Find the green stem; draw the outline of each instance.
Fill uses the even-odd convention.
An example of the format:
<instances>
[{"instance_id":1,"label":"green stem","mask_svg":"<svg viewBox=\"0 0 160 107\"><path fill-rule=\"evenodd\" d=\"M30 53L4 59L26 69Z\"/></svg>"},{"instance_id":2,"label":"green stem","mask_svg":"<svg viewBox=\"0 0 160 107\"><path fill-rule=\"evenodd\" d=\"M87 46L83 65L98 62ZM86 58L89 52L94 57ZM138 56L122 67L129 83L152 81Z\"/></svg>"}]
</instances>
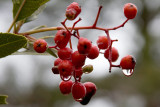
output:
<instances>
[{"instance_id":1,"label":"green stem","mask_svg":"<svg viewBox=\"0 0 160 107\"><path fill-rule=\"evenodd\" d=\"M7 31L8 34L16 22L20 13L22 8L24 5L26 1L27 0L24 0L21 5L13 21L11 25Z\"/></svg>"},{"instance_id":2,"label":"green stem","mask_svg":"<svg viewBox=\"0 0 160 107\"><path fill-rule=\"evenodd\" d=\"M56 36L45 36L38 39L43 39L54 38Z\"/></svg>"}]
</instances>

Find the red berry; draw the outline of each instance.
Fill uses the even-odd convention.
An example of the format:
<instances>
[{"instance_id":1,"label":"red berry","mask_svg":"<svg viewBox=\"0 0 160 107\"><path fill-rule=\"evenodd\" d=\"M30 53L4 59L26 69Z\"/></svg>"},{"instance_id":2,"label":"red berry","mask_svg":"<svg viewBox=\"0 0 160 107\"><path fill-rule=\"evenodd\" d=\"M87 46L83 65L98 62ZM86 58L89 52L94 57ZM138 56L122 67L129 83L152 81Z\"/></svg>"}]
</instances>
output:
<instances>
[{"instance_id":1,"label":"red berry","mask_svg":"<svg viewBox=\"0 0 160 107\"><path fill-rule=\"evenodd\" d=\"M81 78L82 74L83 74L81 66L80 68L76 68L75 71L75 77L77 78Z\"/></svg>"},{"instance_id":2,"label":"red berry","mask_svg":"<svg viewBox=\"0 0 160 107\"><path fill-rule=\"evenodd\" d=\"M66 16L68 20L74 20L81 12L81 8L78 3L74 2L72 3L67 7L66 12Z\"/></svg>"},{"instance_id":3,"label":"red berry","mask_svg":"<svg viewBox=\"0 0 160 107\"><path fill-rule=\"evenodd\" d=\"M137 8L134 4L130 3L128 3L124 5L124 16L125 14L126 18L131 19L135 18L135 17L137 13Z\"/></svg>"},{"instance_id":4,"label":"red berry","mask_svg":"<svg viewBox=\"0 0 160 107\"><path fill-rule=\"evenodd\" d=\"M124 57L121 59L120 65L122 69L134 69L136 62L134 57L130 55L128 55Z\"/></svg>"},{"instance_id":5,"label":"red berry","mask_svg":"<svg viewBox=\"0 0 160 107\"><path fill-rule=\"evenodd\" d=\"M71 59L72 51L72 49L66 47L58 50L58 55L60 59L64 60Z\"/></svg>"},{"instance_id":6,"label":"red berry","mask_svg":"<svg viewBox=\"0 0 160 107\"><path fill-rule=\"evenodd\" d=\"M53 66L55 67L52 67L52 72L55 74L59 74L59 71L57 66Z\"/></svg>"},{"instance_id":7,"label":"red berry","mask_svg":"<svg viewBox=\"0 0 160 107\"><path fill-rule=\"evenodd\" d=\"M93 46L93 44L90 50L88 55L87 56L88 58L93 59L97 58L99 55L99 50L97 46Z\"/></svg>"},{"instance_id":8,"label":"red berry","mask_svg":"<svg viewBox=\"0 0 160 107\"><path fill-rule=\"evenodd\" d=\"M73 54L72 52L72 61L73 65L77 68L82 67L85 63L86 56L81 54L77 51L76 50Z\"/></svg>"},{"instance_id":9,"label":"red berry","mask_svg":"<svg viewBox=\"0 0 160 107\"><path fill-rule=\"evenodd\" d=\"M87 55L89 52L92 46L92 45L91 41L86 38L80 37L79 39L77 49L78 47L78 51L80 54L84 54Z\"/></svg>"},{"instance_id":10,"label":"red berry","mask_svg":"<svg viewBox=\"0 0 160 107\"><path fill-rule=\"evenodd\" d=\"M59 64L58 69L60 73L61 79L65 81L68 81L70 78L72 74L74 69L73 68L72 62L71 62L67 60L64 60Z\"/></svg>"},{"instance_id":11,"label":"red berry","mask_svg":"<svg viewBox=\"0 0 160 107\"><path fill-rule=\"evenodd\" d=\"M97 45L99 49L107 49L108 45L108 40L106 36L99 36L98 40L97 41Z\"/></svg>"},{"instance_id":12,"label":"red berry","mask_svg":"<svg viewBox=\"0 0 160 107\"><path fill-rule=\"evenodd\" d=\"M33 45L35 51L39 53L42 53L46 51L47 47L47 42L46 41L42 39L39 39L35 41Z\"/></svg>"},{"instance_id":13,"label":"red berry","mask_svg":"<svg viewBox=\"0 0 160 107\"><path fill-rule=\"evenodd\" d=\"M59 58L57 58L54 62L54 66L57 66L63 61Z\"/></svg>"},{"instance_id":14,"label":"red berry","mask_svg":"<svg viewBox=\"0 0 160 107\"><path fill-rule=\"evenodd\" d=\"M84 85L86 88L86 95L93 96L96 92L97 89L95 84L91 82L85 82Z\"/></svg>"},{"instance_id":15,"label":"red berry","mask_svg":"<svg viewBox=\"0 0 160 107\"><path fill-rule=\"evenodd\" d=\"M60 90L62 94L67 95L65 94L70 94L71 92L71 90L73 83L70 79L69 81L61 81L59 85Z\"/></svg>"},{"instance_id":16,"label":"red berry","mask_svg":"<svg viewBox=\"0 0 160 107\"><path fill-rule=\"evenodd\" d=\"M91 82L87 82L85 83L84 84L85 88L86 86L86 95L80 103L83 105L84 105L88 104L91 98L96 92L97 89L95 84Z\"/></svg>"},{"instance_id":17,"label":"red berry","mask_svg":"<svg viewBox=\"0 0 160 107\"><path fill-rule=\"evenodd\" d=\"M54 40L56 44L59 48L65 48L69 41L71 37L70 31L69 33L67 30L58 30L55 36Z\"/></svg>"},{"instance_id":18,"label":"red berry","mask_svg":"<svg viewBox=\"0 0 160 107\"><path fill-rule=\"evenodd\" d=\"M118 59L119 55L118 50L114 47L112 47L112 62L114 62ZM106 51L105 49L104 56L107 60L109 57L109 49L107 49Z\"/></svg>"},{"instance_id":19,"label":"red berry","mask_svg":"<svg viewBox=\"0 0 160 107\"><path fill-rule=\"evenodd\" d=\"M73 98L77 101L83 101L81 100L85 97L86 93L86 89L85 86L81 83L79 82L75 82L72 87L72 94Z\"/></svg>"}]
</instances>

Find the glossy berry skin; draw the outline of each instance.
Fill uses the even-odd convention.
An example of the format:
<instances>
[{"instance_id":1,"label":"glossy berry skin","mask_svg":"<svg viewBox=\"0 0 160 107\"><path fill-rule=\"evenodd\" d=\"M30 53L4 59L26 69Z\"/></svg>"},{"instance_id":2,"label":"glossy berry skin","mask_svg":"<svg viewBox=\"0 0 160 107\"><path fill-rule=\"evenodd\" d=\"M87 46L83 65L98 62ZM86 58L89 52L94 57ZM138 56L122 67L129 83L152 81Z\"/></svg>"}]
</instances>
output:
<instances>
[{"instance_id":1,"label":"glossy berry skin","mask_svg":"<svg viewBox=\"0 0 160 107\"><path fill-rule=\"evenodd\" d=\"M70 31L69 33L67 30L58 30L56 34L54 39L55 43L60 49L65 48L69 41L71 37Z\"/></svg>"},{"instance_id":2,"label":"glossy berry skin","mask_svg":"<svg viewBox=\"0 0 160 107\"><path fill-rule=\"evenodd\" d=\"M69 59L67 60L71 59L72 51L73 50L67 47L64 48L58 50L58 57L63 60L66 60Z\"/></svg>"},{"instance_id":3,"label":"glossy berry skin","mask_svg":"<svg viewBox=\"0 0 160 107\"><path fill-rule=\"evenodd\" d=\"M97 45L99 49L107 49L108 47L108 40L106 36L99 36L97 41Z\"/></svg>"},{"instance_id":4,"label":"glossy berry skin","mask_svg":"<svg viewBox=\"0 0 160 107\"><path fill-rule=\"evenodd\" d=\"M72 3L67 7L66 12L66 18L69 20L74 20L81 12L81 8L77 2L74 2Z\"/></svg>"},{"instance_id":5,"label":"glossy berry skin","mask_svg":"<svg viewBox=\"0 0 160 107\"><path fill-rule=\"evenodd\" d=\"M99 50L97 46L93 46L93 44L87 56L89 59L94 59L98 57L99 55Z\"/></svg>"},{"instance_id":6,"label":"glossy berry skin","mask_svg":"<svg viewBox=\"0 0 160 107\"><path fill-rule=\"evenodd\" d=\"M52 67L52 72L55 74L59 74L59 71L57 66L53 66L55 67Z\"/></svg>"},{"instance_id":7,"label":"glossy berry skin","mask_svg":"<svg viewBox=\"0 0 160 107\"><path fill-rule=\"evenodd\" d=\"M124 16L125 14L126 18L131 19L135 18L137 13L137 8L134 4L130 3L128 3L124 5Z\"/></svg>"},{"instance_id":8,"label":"glossy berry skin","mask_svg":"<svg viewBox=\"0 0 160 107\"><path fill-rule=\"evenodd\" d=\"M96 93L97 88L95 84L91 82L85 82L84 85L86 88L86 95L80 103L83 105L84 105L88 104L93 95Z\"/></svg>"},{"instance_id":9,"label":"glossy berry skin","mask_svg":"<svg viewBox=\"0 0 160 107\"><path fill-rule=\"evenodd\" d=\"M92 45L91 41L86 38L80 37L79 39L77 48L79 53L81 54L88 55L89 52L92 46Z\"/></svg>"},{"instance_id":10,"label":"glossy berry skin","mask_svg":"<svg viewBox=\"0 0 160 107\"><path fill-rule=\"evenodd\" d=\"M73 54L72 52L72 61L73 65L77 68L81 67L85 64L86 56L81 54L77 51L76 50Z\"/></svg>"},{"instance_id":11,"label":"glossy berry skin","mask_svg":"<svg viewBox=\"0 0 160 107\"><path fill-rule=\"evenodd\" d=\"M60 73L61 79L65 81L65 78L71 77L72 74L74 69L73 66L72 62L71 62L68 60L64 60L59 64L58 69ZM67 81L67 80L66 79L66 81Z\"/></svg>"},{"instance_id":12,"label":"glossy berry skin","mask_svg":"<svg viewBox=\"0 0 160 107\"><path fill-rule=\"evenodd\" d=\"M75 77L77 78L81 78L82 74L83 74L81 66L80 68L76 68L75 71Z\"/></svg>"},{"instance_id":13,"label":"glossy berry skin","mask_svg":"<svg viewBox=\"0 0 160 107\"><path fill-rule=\"evenodd\" d=\"M119 55L118 50L114 47L112 47L112 62L114 62L118 59ZM104 55L104 56L107 60L109 57L109 50L107 50L109 49L105 50Z\"/></svg>"},{"instance_id":14,"label":"glossy berry skin","mask_svg":"<svg viewBox=\"0 0 160 107\"><path fill-rule=\"evenodd\" d=\"M71 89L72 93L72 95L75 100L79 102L83 100L82 99L85 97L86 93L86 89L85 87L82 83L78 82L75 82L72 87L72 91Z\"/></svg>"},{"instance_id":15,"label":"glossy berry skin","mask_svg":"<svg viewBox=\"0 0 160 107\"><path fill-rule=\"evenodd\" d=\"M73 84L72 80L68 80L70 81L61 81L59 85L59 88L62 94L66 95L71 93L71 89Z\"/></svg>"},{"instance_id":16,"label":"glossy berry skin","mask_svg":"<svg viewBox=\"0 0 160 107\"><path fill-rule=\"evenodd\" d=\"M54 67L52 67L52 72L55 74L59 74L58 65L63 61L59 58L57 58L54 62Z\"/></svg>"},{"instance_id":17,"label":"glossy berry skin","mask_svg":"<svg viewBox=\"0 0 160 107\"><path fill-rule=\"evenodd\" d=\"M120 65L122 69L134 69L136 62L135 58L132 56L130 55L128 55L126 56L121 59Z\"/></svg>"},{"instance_id":18,"label":"glossy berry skin","mask_svg":"<svg viewBox=\"0 0 160 107\"><path fill-rule=\"evenodd\" d=\"M57 66L63 61L59 58L57 58L54 62L54 66Z\"/></svg>"},{"instance_id":19,"label":"glossy berry skin","mask_svg":"<svg viewBox=\"0 0 160 107\"><path fill-rule=\"evenodd\" d=\"M46 51L47 47L47 42L46 41L42 39L39 39L35 41L33 45L35 51L39 53L44 53Z\"/></svg>"}]
</instances>

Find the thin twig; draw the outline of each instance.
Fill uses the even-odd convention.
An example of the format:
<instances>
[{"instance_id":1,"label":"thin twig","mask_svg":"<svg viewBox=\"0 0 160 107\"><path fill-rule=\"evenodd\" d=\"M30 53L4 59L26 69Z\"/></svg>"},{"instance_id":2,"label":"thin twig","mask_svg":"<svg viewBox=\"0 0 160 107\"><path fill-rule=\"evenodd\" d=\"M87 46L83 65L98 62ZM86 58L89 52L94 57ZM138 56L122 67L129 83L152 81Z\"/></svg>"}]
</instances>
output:
<instances>
[{"instance_id":1,"label":"thin twig","mask_svg":"<svg viewBox=\"0 0 160 107\"><path fill-rule=\"evenodd\" d=\"M27 0L24 0L21 5L17 13L16 14L16 15L11 25L7 31L8 34L16 22L20 13L22 8L24 5L26 1Z\"/></svg>"}]
</instances>

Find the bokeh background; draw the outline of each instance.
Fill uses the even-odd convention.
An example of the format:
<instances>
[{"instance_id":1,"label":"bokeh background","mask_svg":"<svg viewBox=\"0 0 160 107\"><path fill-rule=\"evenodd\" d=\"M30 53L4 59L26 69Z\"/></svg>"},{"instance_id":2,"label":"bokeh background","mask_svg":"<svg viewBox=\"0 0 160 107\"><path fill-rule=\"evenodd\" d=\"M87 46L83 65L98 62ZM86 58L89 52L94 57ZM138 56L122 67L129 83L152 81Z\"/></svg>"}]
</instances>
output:
<instances>
[{"instance_id":1,"label":"bokeh background","mask_svg":"<svg viewBox=\"0 0 160 107\"><path fill-rule=\"evenodd\" d=\"M128 2L136 4L138 11L137 17L134 20L130 20L124 27L110 33L112 39L118 39L119 41L112 44L118 49L120 56L118 60L115 64L119 64L122 57L129 54L133 55L136 59L137 63L134 73L131 77L124 76L121 70L117 68L112 70L112 73L108 73L109 65L107 60L101 54L97 59L93 60L87 59L86 64L92 64L94 67L94 71L90 74L84 74L82 77L82 82L89 81L94 82L97 86L98 89L96 95L92 98L90 102L86 107L156 107L160 107L160 48L160 32L159 28L160 22L160 0L50 0L47 4L46 8L38 17L35 21L26 23L19 32L24 32L38 26L45 25L49 27L56 26L61 26L60 22L65 19L65 10L68 5L74 1L78 2L82 8L82 12L80 16L83 20L76 25L79 26L85 26L93 24L99 7L101 4L103 7L97 25L103 27L114 27L123 23L126 19L123 13L123 5ZM0 94L5 94L9 96L7 100L10 104L6 105L2 105L2 107L72 107L81 107L82 105L74 101L71 95L65 96L60 93L58 85L61 80L58 75L54 75L51 71L55 58L51 56L19 55L11 55L0 59ZM1 14L0 21L0 32L6 32L12 21L12 4L11 0L0 0L0 10ZM92 30L81 30L80 35L89 39L96 45L97 38L101 35L105 35L104 31ZM49 31L51 32L39 33L32 36L38 37L53 35L57 32L55 31ZM76 50L76 46L77 40L73 38L74 50ZM47 41L51 45L55 42L51 39ZM71 26L72 22L68 21L66 26Z\"/></svg>"}]
</instances>

